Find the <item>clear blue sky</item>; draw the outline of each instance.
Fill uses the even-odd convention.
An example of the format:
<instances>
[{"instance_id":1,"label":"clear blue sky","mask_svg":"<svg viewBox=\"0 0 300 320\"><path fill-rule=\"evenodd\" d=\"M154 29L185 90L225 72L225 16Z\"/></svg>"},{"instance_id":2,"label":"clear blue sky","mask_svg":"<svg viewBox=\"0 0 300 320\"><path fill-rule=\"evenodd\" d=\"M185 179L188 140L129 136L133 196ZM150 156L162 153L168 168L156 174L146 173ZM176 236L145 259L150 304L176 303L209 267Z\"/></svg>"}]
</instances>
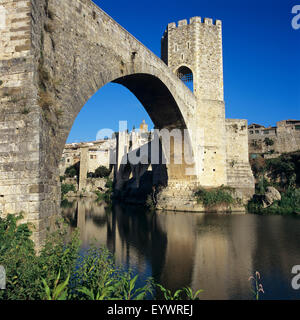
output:
<instances>
[{"instance_id":1,"label":"clear blue sky","mask_svg":"<svg viewBox=\"0 0 300 320\"><path fill-rule=\"evenodd\" d=\"M291 26L291 20L293 16L291 12L293 5L300 4L300 0L215 0L163 1L153 0L149 1L133 0L94 0L98 5L151 50L160 57L160 39L168 23L195 16L206 17L223 20L224 79L226 110L226 117L246 119L250 122L260 123L264 125L275 125L277 121L285 119L300 119L300 29L296 31ZM138 126L143 119L152 124L150 119L140 103L128 90L117 84L108 84L97 92L86 104L75 121L69 137L68 142L90 141L95 139L98 130L105 128L118 129L118 120L128 120L130 130L134 124Z\"/></svg>"}]
</instances>

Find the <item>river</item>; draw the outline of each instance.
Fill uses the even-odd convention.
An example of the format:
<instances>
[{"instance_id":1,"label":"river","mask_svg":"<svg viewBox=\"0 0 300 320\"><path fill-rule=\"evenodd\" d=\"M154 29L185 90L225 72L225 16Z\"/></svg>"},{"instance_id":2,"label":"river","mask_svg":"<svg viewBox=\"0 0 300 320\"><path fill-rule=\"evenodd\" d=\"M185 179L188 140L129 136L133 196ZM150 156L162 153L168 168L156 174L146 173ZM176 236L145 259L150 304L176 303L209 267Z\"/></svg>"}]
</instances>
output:
<instances>
[{"instance_id":1,"label":"river","mask_svg":"<svg viewBox=\"0 0 300 320\"><path fill-rule=\"evenodd\" d=\"M294 290L291 285L292 275L291 270L294 265L300 265L300 216L265 216L250 214L227 214L168 212L146 212L142 207L115 205L111 207L104 203L98 203L89 199L81 199L75 201L62 211L69 222L71 230L79 226L81 233L82 248L88 248L91 243L95 243L100 246L106 246L114 254L116 263L131 269L140 274L140 282L144 281L147 277L152 277L165 287L174 290L188 285L195 290L204 289L199 298L206 299L222 300L235 299L253 299L248 278L256 271L260 272L265 294L260 298L265 299L300 299L300 290Z\"/></svg>"}]
</instances>

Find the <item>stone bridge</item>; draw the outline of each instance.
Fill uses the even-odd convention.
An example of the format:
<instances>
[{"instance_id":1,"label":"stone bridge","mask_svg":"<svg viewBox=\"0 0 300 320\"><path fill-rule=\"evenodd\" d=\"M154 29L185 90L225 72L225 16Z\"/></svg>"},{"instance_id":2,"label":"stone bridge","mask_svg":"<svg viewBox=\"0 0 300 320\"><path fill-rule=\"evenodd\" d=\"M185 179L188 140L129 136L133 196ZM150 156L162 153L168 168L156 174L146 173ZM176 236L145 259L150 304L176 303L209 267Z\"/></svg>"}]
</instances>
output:
<instances>
[{"instance_id":1,"label":"stone bridge","mask_svg":"<svg viewBox=\"0 0 300 320\"><path fill-rule=\"evenodd\" d=\"M177 185L200 184L211 186L233 184L252 189L250 173L243 175L245 182L227 180L229 163L235 159L238 171L244 164L248 171L247 136L246 122L226 123L223 93L222 42L221 21L214 22L210 19L193 18L190 22L180 21L177 29L176 24L169 24L162 42L162 61L90 0L2 0L0 4L0 210L3 214L24 212L26 221L32 222L36 227L34 237L37 242L43 238L47 227L51 225L60 211L60 187L58 168L64 146L76 116L91 96L107 83L116 82L128 88L142 103L157 128L189 130L190 140L195 160L194 174L190 176L185 175L185 165L170 164L168 169L169 181ZM175 63L179 67L189 66L194 75L194 93L189 90L176 74L174 61L177 49L170 48L174 40L179 47L185 46L195 54L193 59L179 49L181 63ZM226 131L236 135L238 149L227 156L229 146L226 140ZM205 130L205 151L200 156L198 148L200 137L195 131L199 127ZM181 28L187 30L192 42L181 44L184 38L170 39ZM200 159L204 164L205 171L199 164Z\"/></svg>"}]
</instances>

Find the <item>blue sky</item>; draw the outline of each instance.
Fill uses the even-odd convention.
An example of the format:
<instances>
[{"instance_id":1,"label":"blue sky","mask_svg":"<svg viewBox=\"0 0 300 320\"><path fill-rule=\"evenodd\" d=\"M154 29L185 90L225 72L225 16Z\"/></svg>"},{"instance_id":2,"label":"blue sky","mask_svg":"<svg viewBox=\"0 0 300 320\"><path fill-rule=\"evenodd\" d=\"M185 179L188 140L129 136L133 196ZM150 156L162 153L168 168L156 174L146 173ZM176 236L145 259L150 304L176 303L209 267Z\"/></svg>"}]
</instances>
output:
<instances>
[{"instance_id":1,"label":"blue sky","mask_svg":"<svg viewBox=\"0 0 300 320\"><path fill-rule=\"evenodd\" d=\"M250 122L260 123L267 126L274 125L280 120L300 118L300 29L294 30L290 24L293 17L291 12L294 5L300 4L300 0L225 0L160 1L156 0L146 1L94 0L98 5L151 50L160 57L160 39L168 23L195 16L206 17L223 20L224 87L225 91L226 117L246 119ZM144 118L151 125L151 120L137 99L125 88L116 84L108 84L97 92L86 104L76 119L67 142L91 141L95 140L98 130L105 128L118 130L118 120L128 120L129 130L134 125L138 126Z\"/></svg>"}]
</instances>

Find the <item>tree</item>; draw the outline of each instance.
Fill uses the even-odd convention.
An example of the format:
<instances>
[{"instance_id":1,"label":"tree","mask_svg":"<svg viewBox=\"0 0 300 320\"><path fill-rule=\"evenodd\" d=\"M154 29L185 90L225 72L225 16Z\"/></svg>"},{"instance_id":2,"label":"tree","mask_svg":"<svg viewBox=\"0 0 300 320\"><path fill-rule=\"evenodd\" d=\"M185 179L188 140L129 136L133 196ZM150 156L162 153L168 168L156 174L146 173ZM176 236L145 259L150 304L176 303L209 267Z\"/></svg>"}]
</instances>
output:
<instances>
[{"instance_id":1,"label":"tree","mask_svg":"<svg viewBox=\"0 0 300 320\"><path fill-rule=\"evenodd\" d=\"M110 175L110 171L107 167L103 166L101 166L96 169L94 175L93 173L93 177L98 178L105 178L109 176Z\"/></svg>"},{"instance_id":2,"label":"tree","mask_svg":"<svg viewBox=\"0 0 300 320\"><path fill-rule=\"evenodd\" d=\"M273 146L274 145L274 141L271 139L267 137L268 138L265 138L264 142L266 145L267 146Z\"/></svg>"},{"instance_id":3,"label":"tree","mask_svg":"<svg viewBox=\"0 0 300 320\"><path fill-rule=\"evenodd\" d=\"M65 170L65 176L68 177L72 178L76 176L79 176L80 164L80 162L77 162L77 163L69 167Z\"/></svg>"}]
</instances>

